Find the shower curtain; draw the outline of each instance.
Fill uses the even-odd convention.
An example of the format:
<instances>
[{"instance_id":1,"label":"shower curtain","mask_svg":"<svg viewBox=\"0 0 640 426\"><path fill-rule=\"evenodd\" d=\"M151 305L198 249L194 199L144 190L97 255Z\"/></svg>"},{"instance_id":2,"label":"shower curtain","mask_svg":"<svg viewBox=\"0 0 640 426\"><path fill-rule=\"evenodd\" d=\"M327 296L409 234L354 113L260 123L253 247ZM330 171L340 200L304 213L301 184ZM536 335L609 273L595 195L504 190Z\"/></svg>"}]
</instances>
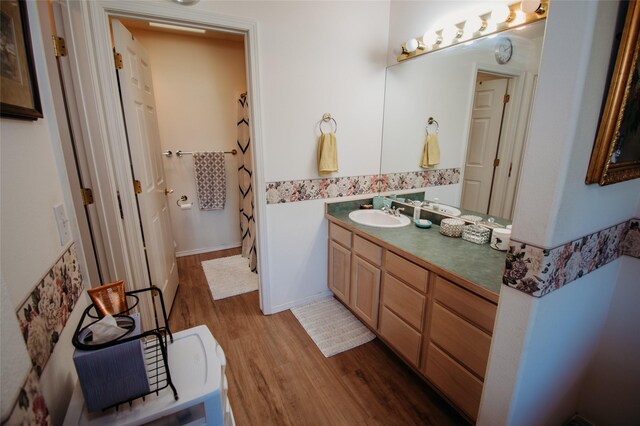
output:
<instances>
[{"instance_id":1,"label":"shower curtain","mask_svg":"<svg viewBox=\"0 0 640 426\"><path fill-rule=\"evenodd\" d=\"M252 272L257 272L256 233L255 229L254 208L254 201L252 185L252 176L253 172L252 165L252 151L250 147L250 134L248 101L247 96L241 96L238 101L237 138L237 142L239 150L238 157L238 176L240 195L239 199L240 221L240 226L242 241L242 256L249 259L249 266Z\"/></svg>"}]
</instances>

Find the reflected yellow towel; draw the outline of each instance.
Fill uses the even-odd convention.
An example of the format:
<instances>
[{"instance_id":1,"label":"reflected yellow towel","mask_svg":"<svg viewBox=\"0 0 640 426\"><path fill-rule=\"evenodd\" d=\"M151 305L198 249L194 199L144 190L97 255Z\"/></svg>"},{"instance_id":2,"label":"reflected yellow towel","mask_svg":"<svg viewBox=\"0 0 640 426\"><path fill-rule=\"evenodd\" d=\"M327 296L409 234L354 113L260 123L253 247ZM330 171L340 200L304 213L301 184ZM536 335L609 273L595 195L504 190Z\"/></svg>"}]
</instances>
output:
<instances>
[{"instance_id":1,"label":"reflected yellow towel","mask_svg":"<svg viewBox=\"0 0 640 426\"><path fill-rule=\"evenodd\" d=\"M420 167L425 168L431 167L439 164L440 160L440 150L438 138L437 134L427 134L425 140L420 163Z\"/></svg>"},{"instance_id":2,"label":"reflected yellow towel","mask_svg":"<svg viewBox=\"0 0 640 426\"><path fill-rule=\"evenodd\" d=\"M322 133L319 143L317 160L318 162L318 173L321 175L329 174L338 171L337 146L335 134L333 133Z\"/></svg>"}]
</instances>

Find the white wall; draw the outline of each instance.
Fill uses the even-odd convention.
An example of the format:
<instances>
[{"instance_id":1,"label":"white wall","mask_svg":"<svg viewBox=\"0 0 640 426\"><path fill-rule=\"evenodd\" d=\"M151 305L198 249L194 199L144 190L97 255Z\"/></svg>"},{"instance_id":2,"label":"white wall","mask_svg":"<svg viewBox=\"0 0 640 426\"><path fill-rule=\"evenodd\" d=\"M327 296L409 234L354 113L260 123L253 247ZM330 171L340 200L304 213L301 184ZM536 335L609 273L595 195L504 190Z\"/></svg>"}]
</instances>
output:
<instances>
[{"instance_id":1,"label":"white wall","mask_svg":"<svg viewBox=\"0 0 640 426\"><path fill-rule=\"evenodd\" d=\"M77 239L78 229L69 192L68 183L62 160L62 154L45 59L37 6L35 2L27 2L33 48L44 117L34 122L0 118L0 174L1 188L0 217L1 249L0 262L2 293L2 405L4 417L5 398L14 399L31 367L29 360L26 364L15 359L21 357L27 357L25 344L15 319L15 311L68 247L72 240L61 245L53 214L53 206L63 203L73 234ZM75 373L69 353L72 349L71 334L81 312L86 306L86 297L82 296L76 306L63 333L60 340L46 366L41 379L41 388L55 424L59 424L63 419L72 390ZM50 30L46 29L46 40L50 41ZM80 269L87 271L80 257Z\"/></svg>"},{"instance_id":2,"label":"white wall","mask_svg":"<svg viewBox=\"0 0 640 426\"><path fill-rule=\"evenodd\" d=\"M621 263L620 272L613 296L604 331L595 356L590 365L583 384L579 404L579 412L594 424L628 424L632 420L640 419L640 406L637 402L638 388L640 381L640 365L637 361L640 357L640 341L637 337L640 326L640 311L637 307L637 303L640 299L640 289L637 279L640 268L640 259L625 257Z\"/></svg>"},{"instance_id":3,"label":"white wall","mask_svg":"<svg viewBox=\"0 0 640 426\"><path fill-rule=\"evenodd\" d=\"M237 147L237 101L241 92L246 92L246 76L244 58L244 46L242 42L206 38L133 28L128 28L149 52L151 62L157 106L162 151L230 151ZM201 211L198 206L192 156L163 158L164 168L168 186L174 190L174 194L168 196L172 227L178 256L205 252L239 246L241 242L239 225L237 157L226 154L226 201L224 210ZM181 210L176 203L183 194L194 207L190 210Z\"/></svg>"}]
</instances>

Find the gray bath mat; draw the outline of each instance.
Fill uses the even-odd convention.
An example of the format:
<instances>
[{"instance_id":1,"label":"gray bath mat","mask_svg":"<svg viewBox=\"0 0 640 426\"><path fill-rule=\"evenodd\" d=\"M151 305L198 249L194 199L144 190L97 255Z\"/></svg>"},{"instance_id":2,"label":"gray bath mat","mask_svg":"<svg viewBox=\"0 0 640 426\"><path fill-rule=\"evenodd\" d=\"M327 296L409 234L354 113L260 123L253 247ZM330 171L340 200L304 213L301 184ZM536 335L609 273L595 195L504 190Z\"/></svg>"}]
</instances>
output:
<instances>
[{"instance_id":1,"label":"gray bath mat","mask_svg":"<svg viewBox=\"0 0 640 426\"><path fill-rule=\"evenodd\" d=\"M347 309L339 302L332 297L291 309L291 311L326 358L353 348L373 340L376 336L366 327Z\"/></svg>"}]
</instances>

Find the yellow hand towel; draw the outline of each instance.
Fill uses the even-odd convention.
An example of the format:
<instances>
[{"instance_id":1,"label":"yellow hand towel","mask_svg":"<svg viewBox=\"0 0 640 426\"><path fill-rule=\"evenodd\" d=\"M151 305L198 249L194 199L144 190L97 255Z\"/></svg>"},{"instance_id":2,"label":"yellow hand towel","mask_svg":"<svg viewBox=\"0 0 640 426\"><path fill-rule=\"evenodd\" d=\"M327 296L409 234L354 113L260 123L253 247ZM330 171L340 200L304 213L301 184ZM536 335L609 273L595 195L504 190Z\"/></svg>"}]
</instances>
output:
<instances>
[{"instance_id":1,"label":"yellow hand towel","mask_svg":"<svg viewBox=\"0 0 640 426\"><path fill-rule=\"evenodd\" d=\"M431 167L439 164L440 160L440 149L437 134L427 134L425 140L420 163L420 167L425 168Z\"/></svg>"},{"instance_id":2,"label":"yellow hand towel","mask_svg":"<svg viewBox=\"0 0 640 426\"><path fill-rule=\"evenodd\" d=\"M317 160L318 162L318 172L321 176L339 171L338 170L337 147L335 133L322 133L319 143Z\"/></svg>"}]
</instances>

